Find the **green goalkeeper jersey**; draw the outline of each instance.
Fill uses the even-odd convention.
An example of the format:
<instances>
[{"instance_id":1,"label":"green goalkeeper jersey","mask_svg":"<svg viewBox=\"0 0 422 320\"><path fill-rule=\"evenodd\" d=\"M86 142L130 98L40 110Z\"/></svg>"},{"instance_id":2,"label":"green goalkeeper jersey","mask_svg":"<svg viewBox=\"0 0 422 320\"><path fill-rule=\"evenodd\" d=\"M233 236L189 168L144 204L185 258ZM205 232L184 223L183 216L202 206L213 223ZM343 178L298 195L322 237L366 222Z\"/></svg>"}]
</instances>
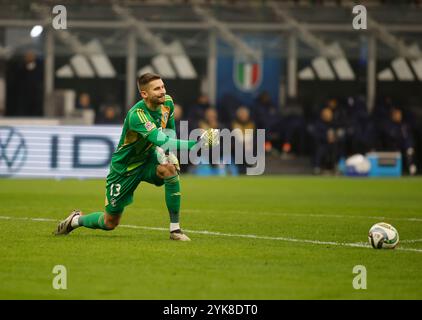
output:
<instances>
[{"instance_id":1,"label":"green goalkeeper jersey","mask_svg":"<svg viewBox=\"0 0 422 320\"><path fill-rule=\"evenodd\" d=\"M174 109L173 99L168 95L166 95L164 104L157 110L153 111L148 108L144 100L139 101L129 110L125 119L119 143L116 150L112 155L111 168L119 174L125 174L139 167L147 162L151 157L155 157L155 147L165 145L169 149L191 149L196 143L196 141L182 140L178 140L170 138L161 131L165 128L175 130Z\"/></svg>"}]
</instances>

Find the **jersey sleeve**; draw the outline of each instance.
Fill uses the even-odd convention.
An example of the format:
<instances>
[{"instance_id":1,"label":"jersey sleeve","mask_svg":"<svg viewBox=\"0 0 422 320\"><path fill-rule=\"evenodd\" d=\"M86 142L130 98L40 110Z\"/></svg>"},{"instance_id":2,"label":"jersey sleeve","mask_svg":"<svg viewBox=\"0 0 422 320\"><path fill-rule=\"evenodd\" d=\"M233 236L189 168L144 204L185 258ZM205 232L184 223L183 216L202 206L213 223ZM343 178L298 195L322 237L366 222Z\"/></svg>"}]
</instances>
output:
<instances>
[{"instance_id":1,"label":"jersey sleeve","mask_svg":"<svg viewBox=\"0 0 422 320\"><path fill-rule=\"evenodd\" d=\"M174 103L171 97L172 96L166 95L166 101L169 107L170 107L170 111L169 118L167 122L167 128L171 129L175 131L176 129L175 125L174 112Z\"/></svg>"},{"instance_id":2,"label":"jersey sleeve","mask_svg":"<svg viewBox=\"0 0 422 320\"><path fill-rule=\"evenodd\" d=\"M191 140L185 140L175 139L171 138L162 132L157 129L155 129L147 136L147 140L153 144L160 147L165 151L170 150L189 150L193 148L198 142L199 141Z\"/></svg>"},{"instance_id":3,"label":"jersey sleeve","mask_svg":"<svg viewBox=\"0 0 422 320\"><path fill-rule=\"evenodd\" d=\"M136 132L140 134L145 138L149 136L154 130L157 131L157 128L150 114L141 109L137 109L130 115L129 120L129 129Z\"/></svg>"}]
</instances>

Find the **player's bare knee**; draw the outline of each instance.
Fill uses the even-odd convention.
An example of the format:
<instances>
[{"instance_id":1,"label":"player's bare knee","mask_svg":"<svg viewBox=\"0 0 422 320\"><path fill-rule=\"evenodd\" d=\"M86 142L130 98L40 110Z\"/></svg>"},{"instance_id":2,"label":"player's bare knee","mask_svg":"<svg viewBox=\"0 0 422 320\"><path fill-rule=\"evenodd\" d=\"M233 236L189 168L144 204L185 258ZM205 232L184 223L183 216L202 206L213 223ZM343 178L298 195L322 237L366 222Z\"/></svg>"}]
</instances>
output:
<instances>
[{"instance_id":1,"label":"player's bare knee","mask_svg":"<svg viewBox=\"0 0 422 320\"><path fill-rule=\"evenodd\" d=\"M166 172L167 171L165 166L163 165L159 165L156 170L157 176L161 177L159 178L164 178L164 176Z\"/></svg>"},{"instance_id":2,"label":"player's bare knee","mask_svg":"<svg viewBox=\"0 0 422 320\"><path fill-rule=\"evenodd\" d=\"M176 175L176 170L174 165L170 164L167 164L163 165L159 165L157 168L157 175L161 178L167 178Z\"/></svg>"},{"instance_id":3,"label":"player's bare knee","mask_svg":"<svg viewBox=\"0 0 422 320\"><path fill-rule=\"evenodd\" d=\"M109 229L110 231L116 229L117 225L116 224L112 224L110 223L106 225L108 231Z\"/></svg>"},{"instance_id":4,"label":"player's bare knee","mask_svg":"<svg viewBox=\"0 0 422 320\"><path fill-rule=\"evenodd\" d=\"M108 230L114 230L119 224L120 220L120 216L116 216L106 215L105 218L104 223Z\"/></svg>"},{"instance_id":5,"label":"player's bare knee","mask_svg":"<svg viewBox=\"0 0 422 320\"><path fill-rule=\"evenodd\" d=\"M109 223L105 223L105 224L107 228L107 230L113 230L120 224L117 222L107 222Z\"/></svg>"},{"instance_id":6,"label":"player's bare knee","mask_svg":"<svg viewBox=\"0 0 422 320\"><path fill-rule=\"evenodd\" d=\"M175 166L173 164L169 164L168 167L168 177L171 177L176 175L177 173Z\"/></svg>"}]
</instances>

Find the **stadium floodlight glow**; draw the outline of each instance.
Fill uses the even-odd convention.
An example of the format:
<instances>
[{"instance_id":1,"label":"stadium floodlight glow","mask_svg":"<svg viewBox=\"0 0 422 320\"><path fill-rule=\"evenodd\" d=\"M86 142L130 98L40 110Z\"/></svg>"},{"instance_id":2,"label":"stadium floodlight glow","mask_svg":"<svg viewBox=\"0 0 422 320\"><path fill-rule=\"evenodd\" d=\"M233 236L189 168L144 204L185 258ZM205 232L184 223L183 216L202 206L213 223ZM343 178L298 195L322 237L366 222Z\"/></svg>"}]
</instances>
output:
<instances>
[{"instance_id":1,"label":"stadium floodlight glow","mask_svg":"<svg viewBox=\"0 0 422 320\"><path fill-rule=\"evenodd\" d=\"M36 37L40 36L40 35L43 31L43 27L40 25L35 25L31 30L30 35L32 38L36 38Z\"/></svg>"}]
</instances>

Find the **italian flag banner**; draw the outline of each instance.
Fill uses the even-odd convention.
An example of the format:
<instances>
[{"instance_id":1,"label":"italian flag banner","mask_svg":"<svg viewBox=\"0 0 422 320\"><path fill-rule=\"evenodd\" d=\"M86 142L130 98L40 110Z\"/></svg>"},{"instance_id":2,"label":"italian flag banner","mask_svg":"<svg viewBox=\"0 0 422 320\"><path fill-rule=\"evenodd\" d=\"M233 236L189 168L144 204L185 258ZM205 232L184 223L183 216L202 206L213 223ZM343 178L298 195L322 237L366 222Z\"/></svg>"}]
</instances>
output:
<instances>
[{"instance_id":1,"label":"italian flag banner","mask_svg":"<svg viewBox=\"0 0 422 320\"><path fill-rule=\"evenodd\" d=\"M259 63L247 62L236 62L235 82L241 90L249 91L255 89L259 85L261 73L261 68Z\"/></svg>"}]
</instances>

